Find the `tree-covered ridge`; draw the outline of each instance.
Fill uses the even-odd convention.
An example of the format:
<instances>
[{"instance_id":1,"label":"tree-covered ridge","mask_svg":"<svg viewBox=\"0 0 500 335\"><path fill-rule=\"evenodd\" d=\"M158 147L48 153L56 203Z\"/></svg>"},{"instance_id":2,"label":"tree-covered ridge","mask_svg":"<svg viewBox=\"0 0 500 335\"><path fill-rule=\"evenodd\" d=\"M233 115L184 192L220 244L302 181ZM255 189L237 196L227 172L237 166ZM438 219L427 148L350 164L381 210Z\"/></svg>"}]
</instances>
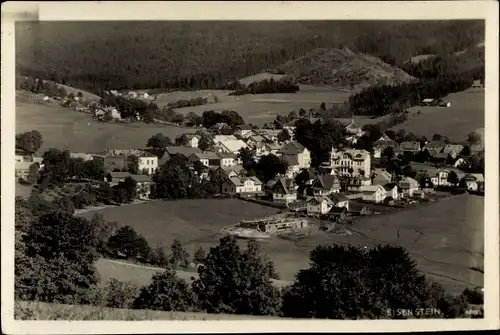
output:
<instances>
[{"instance_id":1,"label":"tree-covered ridge","mask_svg":"<svg viewBox=\"0 0 500 335\"><path fill-rule=\"evenodd\" d=\"M356 53L346 48L342 49L316 49L310 52L305 55L289 61L278 68L278 72L285 73L297 76L297 81L302 84L325 85L331 85L336 88L347 89L364 88L376 85L387 84L397 84L410 82L416 79L397 67L390 65L375 57L366 54Z\"/></svg>"},{"instance_id":2,"label":"tree-covered ridge","mask_svg":"<svg viewBox=\"0 0 500 335\"><path fill-rule=\"evenodd\" d=\"M412 56L427 53L445 54L467 49L484 40L484 21L394 21L390 22L362 21L331 21L303 22L299 21L261 22L254 24L247 22L91 22L25 22L16 24L16 35L17 69L20 74L62 81L72 86L93 91L105 89L146 88L178 89L211 88L221 87L230 81L273 68L318 48L338 48L347 47L356 52L363 52L379 57L391 64L401 65Z\"/></svg>"}]
</instances>

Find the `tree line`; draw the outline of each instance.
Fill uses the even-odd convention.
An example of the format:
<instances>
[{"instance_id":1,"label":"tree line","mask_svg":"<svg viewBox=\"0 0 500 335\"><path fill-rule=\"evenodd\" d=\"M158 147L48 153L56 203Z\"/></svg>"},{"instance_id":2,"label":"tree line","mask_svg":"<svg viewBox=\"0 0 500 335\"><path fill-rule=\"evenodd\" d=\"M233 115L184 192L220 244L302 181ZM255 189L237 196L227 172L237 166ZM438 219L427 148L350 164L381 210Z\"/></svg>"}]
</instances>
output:
<instances>
[{"instance_id":1,"label":"tree line","mask_svg":"<svg viewBox=\"0 0 500 335\"><path fill-rule=\"evenodd\" d=\"M251 84L243 85L238 82L234 86L234 90L229 94L236 96L248 94L254 94L277 93L294 93L299 91L299 86L296 82L294 78L285 77L278 80L272 78L250 83Z\"/></svg>"},{"instance_id":2,"label":"tree line","mask_svg":"<svg viewBox=\"0 0 500 335\"><path fill-rule=\"evenodd\" d=\"M240 247L234 237L225 236L206 253L196 251L201 264L197 269L198 277L190 284L176 276L175 269L186 264L189 257L177 240L172 244L170 256L160 253L155 254L166 269L154 275L150 284L140 287L129 282L109 281L105 287L99 285L100 278L94 264L102 246L115 247L122 252L136 257L147 255L149 248L142 237L127 226L118 229L111 223L105 223L99 215L89 220L55 209L41 208L34 203L16 199L15 297L19 300L39 301L52 303L85 304L124 308L274 316L333 319L382 319L395 317L387 314L386 310L432 308L440 311L439 318L463 317L470 303L481 304L483 300L481 291L468 289L458 296L449 294L439 285L430 281L418 269L406 250L400 247L381 245L369 250L351 246L328 245L316 247L310 254L310 267L298 272L292 284L282 289L276 288L272 282L274 264L263 255L258 242L250 240L244 250Z\"/></svg>"}]
</instances>

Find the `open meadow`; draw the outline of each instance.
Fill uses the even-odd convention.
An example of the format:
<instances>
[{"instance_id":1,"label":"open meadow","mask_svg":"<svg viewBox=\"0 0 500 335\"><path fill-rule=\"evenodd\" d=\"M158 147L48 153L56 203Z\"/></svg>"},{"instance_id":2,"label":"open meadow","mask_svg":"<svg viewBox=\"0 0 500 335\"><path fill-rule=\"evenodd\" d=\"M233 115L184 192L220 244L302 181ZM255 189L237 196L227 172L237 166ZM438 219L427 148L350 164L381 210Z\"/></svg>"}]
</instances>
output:
<instances>
[{"instance_id":1,"label":"open meadow","mask_svg":"<svg viewBox=\"0 0 500 335\"><path fill-rule=\"evenodd\" d=\"M191 92L161 94L156 102L160 106L164 106L170 101L175 100L177 96L182 96L182 99L200 97L208 97L217 96L218 102L204 105L187 107L176 109L176 111L185 115L191 112L201 115L204 111L211 110L219 111L224 110L233 110L237 112L242 116L246 123L251 123L260 126L267 122L273 121L278 114L287 115L292 111L298 112L302 108L308 111L312 108L318 109L322 101L329 107L333 104L344 103L352 92L337 91L328 86L320 86L300 85L300 91L296 93L279 93L261 94L255 95L249 94L237 96L229 96L230 91L218 90L211 90Z\"/></svg>"},{"instance_id":2,"label":"open meadow","mask_svg":"<svg viewBox=\"0 0 500 335\"><path fill-rule=\"evenodd\" d=\"M345 235L319 232L309 236L290 236L286 239L275 237L261 241L262 250L275 262L276 268L283 281L293 281L298 270L309 266L308 253L318 245L332 243L349 244L368 247L380 244L397 244L407 248L418 265L430 278L442 284L451 292L459 293L466 287L483 286L483 274L470 268L483 268L484 214L484 198L474 196L458 195L433 204L424 205L390 214L360 218L350 229L353 234ZM106 220L118 221L120 225L130 225L140 233L154 246L160 245L168 248L175 238L179 239L185 248L192 254L200 246L207 250L216 243L221 236L220 229L244 219L259 217L277 212L273 209L237 200L187 200L174 202L162 201L154 201L146 204L106 209L101 212ZM100 260L97 265L100 273L105 278L114 278L133 281L142 285L157 271L117 263L107 260ZM88 213L81 216L91 217L93 213Z\"/></svg>"},{"instance_id":3,"label":"open meadow","mask_svg":"<svg viewBox=\"0 0 500 335\"><path fill-rule=\"evenodd\" d=\"M469 89L458 93L451 94L442 100L452 102L450 107L446 108L438 107L425 107L417 106L410 108L410 110L407 121L392 128L394 130L404 129L407 133L411 132L418 136L425 136L430 138L435 134L440 134L448 137L453 140L460 141L466 140L468 134L475 131L480 128L484 128L485 124L485 93L484 89Z\"/></svg>"},{"instance_id":4,"label":"open meadow","mask_svg":"<svg viewBox=\"0 0 500 335\"><path fill-rule=\"evenodd\" d=\"M124 149L144 147L148 139L153 135L159 132L173 139L187 130L180 127L168 125L156 125L140 123L133 124L117 123L105 123L92 118L90 114L78 112L72 109L49 103L34 103L16 102L16 133L34 130L38 130L43 137L42 151L52 147L61 149L65 148L77 152L96 152L108 149Z\"/></svg>"}]
</instances>

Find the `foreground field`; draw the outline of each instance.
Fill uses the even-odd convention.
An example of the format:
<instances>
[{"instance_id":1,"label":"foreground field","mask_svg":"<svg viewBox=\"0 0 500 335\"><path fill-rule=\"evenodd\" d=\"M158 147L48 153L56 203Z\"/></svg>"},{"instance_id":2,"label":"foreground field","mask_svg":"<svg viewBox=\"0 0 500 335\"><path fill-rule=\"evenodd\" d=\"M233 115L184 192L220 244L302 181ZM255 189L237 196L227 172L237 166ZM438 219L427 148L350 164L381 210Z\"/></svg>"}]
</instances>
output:
<instances>
[{"instance_id":1,"label":"foreground field","mask_svg":"<svg viewBox=\"0 0 500 335\"><path fill-rule=\"evenodd\" d=\"M398 125L392 128L396 130L403 129L407 132L412 132L419 136L424 136L431 138L433 134L440 134L457 141L461 141L465 140L468 134L479 128L484 128L485 124L485 96L484 89L471 89L450 95L442 99L452 103L451 107L447 108L433 107L422 107L418 106L410 108L409 118L407 122ZM419 110L421 114L417 114Z\"/></svg>"},{"instance_id":2,"label":"foreground field","mask_svg":"<svg viewBox=\"0 0 500 335\"><path fill-rule=\"evenodd\" d=\"M89 114L77 112L71 109L58 106L39 103L27 103L17 102L16 107L16 133L33 130L38 130L43 136L42 150L53 147L62 149L66 148L73 151L96 152L106 149L123 149L144 147L148 139L159 131L173 139L180 134L187 132L184 128L166 125L136 124L106 123L93 119Z\"/></svg>"},{"instance_id":3,"label":"foreground field","mask_svg":"<svg viewBox=\"0 0 500 335\"><path fill-rule=\"evenodd\" d=\"M352 235L339 235L323 233L286 239L282 238L265 239L261 243L263 252L272 258L283 281L293 281L298 270L309 266L308 253L319 244L337 243L364 246L372 246L384 243L400 245L408 249L420 268L432 279L439 282L452 292L459 293L466 287L483 286L483 274L469 268L483 268L484 264L483 250L484 246L484 198L464 195L460 195L436 203L386 215L368 217L358 220L352 228ZM218 242L220 229L241 220L264 216L276 210L237 200L187 200L172 202L159 201L121 208L108 208L101 212L107 220L114 220L123 225L131 225L153 245L162 245L167 248L176 237L191 254L201 245L206 250ZM109 264L101 260L98 267L103 277L111 277L143 283L151 277L151 270ZM87 213L86 217L91 217L92 213Z\"/></svg>"},{"instance_id":4,"label":"foreground field","mask_svg":"<svg viewBox=\"0 0 500 335\"><path fill-rule=\"evenodd\" d=\"M218 102L205 105L188 107L176 109L176 111L185 115L191 112L201 115L204 111L211 110L233 110L239 113L243 117L246 122L261 126L266 122L273 121L277 115L288 115L292 110L297 112L302 108L308 111L312 108L318 109L321 103L324 101L328 108L331 104L342 103L347 100L351 92L335 91L329 86L317 87L306 85L300 85L300 91L296 93L283 93L233 96L229 95L230 91L216 90L199 91L198 96L204 97L217 96ZM195 93L191 92L190 97L196 97Z\"/></svg>"},{"instance_id":5,"label":"foreground field","mask_svg":"<svg viewBox=\"0 0 500 335\"><path fill-rule=\"evenodd\" d=\"M75 305L53 304L37 302L15 301L15 319L22 320L100 320L127 321L160 320L177 320L181 321L198 320L233 320L256 319L277 319L272 317L241 315L215 314L183 312L170 312L146 310L116 309L85 305Z\"/></svg>"}]
</instances>

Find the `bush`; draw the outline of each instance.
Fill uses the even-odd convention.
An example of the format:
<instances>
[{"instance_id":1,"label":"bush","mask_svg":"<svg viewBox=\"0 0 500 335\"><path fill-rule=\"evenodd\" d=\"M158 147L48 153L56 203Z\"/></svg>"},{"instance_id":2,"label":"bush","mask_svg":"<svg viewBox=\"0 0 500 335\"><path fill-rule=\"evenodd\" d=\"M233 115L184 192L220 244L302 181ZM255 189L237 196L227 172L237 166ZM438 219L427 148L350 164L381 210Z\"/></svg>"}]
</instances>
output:
<instances>
[{"instance_id":1,"label":"bush","mask_svg":"<svg viewBox=\"0 0 500 335\"><path fill-rule=\"evenodd\" d=\"M195 310L195 299L191 290L185 281L177 278L175 274L172 270L167 269L165 272L155 274L150 285L146 287L143 287L139 295L135 300L133 304L133 309L147 309L169 311L190 311Z\"/></svg>"},{"instance_id":2,"label":"bush","mask_svg":"<svg viewBox=\"0 0 500 335\"><path fill-rule=\"evenodd\" d=\"M139 287L131 282L124 282L111 278L106 284L102 291L102 304L106 307L112 308L116 308L129 309L133 307L133 304L140 292Z\"/></svg>"}]
</instances>

